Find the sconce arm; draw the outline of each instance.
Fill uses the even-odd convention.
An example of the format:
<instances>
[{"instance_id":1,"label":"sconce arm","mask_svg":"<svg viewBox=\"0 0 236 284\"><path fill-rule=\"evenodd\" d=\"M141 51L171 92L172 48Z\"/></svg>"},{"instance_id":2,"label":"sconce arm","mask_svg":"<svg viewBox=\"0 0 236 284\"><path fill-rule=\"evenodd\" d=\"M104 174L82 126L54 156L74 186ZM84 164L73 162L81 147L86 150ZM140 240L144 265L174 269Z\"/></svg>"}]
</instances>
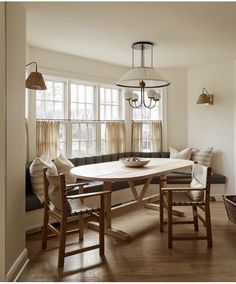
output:
<instances>
[{"instance_id":1,"label":"sconce arm","mask_svg":"<svg viewBox=\"0 0 236 284\"><path fill-rule=\"evenodd\" d=\"M207 91L205 87L204 89L203 87L202 92L204 95L204 90L208 96L209 95L210 95L208 91Z\"/></svg>"},{"instance_id":2,"label":"sconce arm","mask_svg":"<svg viewBox=\"0 0 236 284\"><path fill-rule=\"evenodd\" d=\"M30 66L28 65L35 64L36 66L36 73L37 71L37 63L35 62L31 62L25 65L26 66Z\"/></svg>"}]
</instances>

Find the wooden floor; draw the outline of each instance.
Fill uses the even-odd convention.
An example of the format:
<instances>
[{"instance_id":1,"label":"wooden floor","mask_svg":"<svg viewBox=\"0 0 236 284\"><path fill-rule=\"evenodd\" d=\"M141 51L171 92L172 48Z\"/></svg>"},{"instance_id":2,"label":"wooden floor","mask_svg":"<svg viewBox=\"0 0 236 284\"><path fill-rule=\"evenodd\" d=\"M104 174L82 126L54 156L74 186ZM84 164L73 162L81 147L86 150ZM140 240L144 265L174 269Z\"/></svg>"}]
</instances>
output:
<instances>
[{"instance_id":1,"label":"wooden floor","mask_svg":"<svg viewBox=\"0 0 236 284\"><path fill-rule=\"evenodd\" d=\"M167 237L166 228L164 233L159 233L159 221L158 212L148 209L138 209L122 215L113 217L113 223L115 227L125 230L130 233L132 237L130 241L122 241L106 236L106 258L102 260L96 250L73 256L66 259L64 271L57 274L57 260L58 254L56 238L49 240L49 247L45 252L40 249L41 242L39 233L32 234L27 237L27 247L29 251L30 262L19 279L19 281L107 281L115 282L116 281L189 281L236 281L236 225L229 222L222 202L214 202L211 204L212 214L214 249L208 249L205 241L190 241L174 242L173 249L167 249ZM86 230L85 236L88 242L91 243L99 236L96 232L90 230ZM78 235L68 235L68 242L72 244L68 248L78 247ZM193 232L191 225L177 225L175 232ZM200 227L201 230L205 228Z\"/></svg>"}]
</instances>

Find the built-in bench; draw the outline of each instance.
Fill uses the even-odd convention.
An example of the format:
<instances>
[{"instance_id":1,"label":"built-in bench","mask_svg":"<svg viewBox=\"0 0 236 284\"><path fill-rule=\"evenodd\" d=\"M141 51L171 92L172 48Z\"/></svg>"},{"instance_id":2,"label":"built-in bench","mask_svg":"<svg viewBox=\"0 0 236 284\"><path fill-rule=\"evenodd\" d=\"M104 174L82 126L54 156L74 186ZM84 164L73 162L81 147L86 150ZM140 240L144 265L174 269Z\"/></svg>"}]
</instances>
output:
<instances>
[{"instance_id":1,"label":"built-in bench","mask_svg":"<svg viewBox=\"0 0 236 284\"><path fill-rule=\"evenodd\" d=\"M124 157L130 157L134 156L138 157L155 158L169 158L169 152L152 152L148 153L140 152L126 152L124 153L112 154L96 156L70 159L72 163L76 166L113 161L116 161ZM29 171L29 168L32 162L26 163L26 211L28 212L34 210L39 209L43 207L36 195L33 192ZM190 178L192 175L184 173L179 173L171 173L167 175L167 183L171 184L174 179L176 185L176 179ZM90 181L88 186L85 187L85 192L89 192L100 191L102 190L102 182L94 181L92 182ZM214 173L211 180L211 184L225 184L226 179L225 176ZM129 188L128 182L116 182L112 184L112 190L116 191ZM159 177L152 178L151 184L159 184ZM144 183L144 181L140 180L135 182L136 185L140 185ZM79 193L74 191L73 194Z\"/></svg>"}]
</instances>

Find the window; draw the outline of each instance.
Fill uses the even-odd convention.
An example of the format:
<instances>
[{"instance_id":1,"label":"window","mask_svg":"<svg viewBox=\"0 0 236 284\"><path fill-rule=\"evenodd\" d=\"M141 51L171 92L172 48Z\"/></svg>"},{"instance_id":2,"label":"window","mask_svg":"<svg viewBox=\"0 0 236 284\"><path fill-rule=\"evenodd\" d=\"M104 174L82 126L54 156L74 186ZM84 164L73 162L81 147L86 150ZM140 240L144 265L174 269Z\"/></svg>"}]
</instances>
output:
<instances>
[{"instance_id":1,"label":"window","mask_svg":"<svg viewBox=\"0 0 236 284\"><path fill-rule=\"evenodd\" d=\"M95 118L95 87L93 86L84 85L80 84L76 84L72 83L74 84L70 84L70 91L71 97L70 95L71 103L71 109L70 107L71 113L71 119L84 120L94 120Z\"/></svg>"},{"instance_id":2,"label":"window","mask_svg":"<svg viewBox=\"0 0 236 284\"><path fill-rule=\"evenodd\" d=\"M66 156L70 157L89 156L105 153L105 125L106 121L115 120L121 120L123 117L122 102L120 94L120 89L107 86L103 86L65 80L46 78L47 91L37 91L36 96L36 119L41 120L48 119L46 120L55 119L60 121L60 152Z\"/></svg>"},{"instance_id":3,"label":"window","mask_svg":"<svg viewBox=\"0 0 236 284\"><path fill-rule=\"evenodd\" d=\"M143 122L142 133L142 150L145 152L149 152L151 151L152 135L151 121L156 121L161 120L161 116L162 116L161 112L161 108L160 101L158 101L155 107L151 109L149 109L143 106L142 108L138 109L133 109L133 120ZM162 97L162 91L160 88L159 90ZM140 97L140 92L134 92L137 93ZM148 100L146 103L149 104Z\"/></svg>"},{"instance_id":4,"label":"window","mask_svg":"<svg viewBox=\"0 0 236 284\"><path fill-rule=\"evenodd\" d=\"M100 87L100 118L101 122L100 123L101 143L101 147L100 151L103 155L105 152L105 125L106 127L105 121L120 120L121 120L123 116L122 107L122 102L119 89L104 87Z\"/></svg>"},{"instance_id":5,"label":"window","mask_svg":"<svg viewBox=\"0 0 236 284\"><path fill-rule=\"evenodd\" d=\"M100 90L100 119L103 120L119 120L120 118L120 109L119 111L120 105L119 93L118 89L105 88L101 87Z\"/></svg>"},{"instance_id":6,"label":"window","mask_svg":"<svg viewBox=\"0 0 236 284\"><path fill-rule=\"evenodd\" d=\"M42 91L37 91L36 100L36 118L39 119L60 119L65 118L65 82L57 81L46 81L47 89L48 90Z\"/></svg>"}]
</instances>

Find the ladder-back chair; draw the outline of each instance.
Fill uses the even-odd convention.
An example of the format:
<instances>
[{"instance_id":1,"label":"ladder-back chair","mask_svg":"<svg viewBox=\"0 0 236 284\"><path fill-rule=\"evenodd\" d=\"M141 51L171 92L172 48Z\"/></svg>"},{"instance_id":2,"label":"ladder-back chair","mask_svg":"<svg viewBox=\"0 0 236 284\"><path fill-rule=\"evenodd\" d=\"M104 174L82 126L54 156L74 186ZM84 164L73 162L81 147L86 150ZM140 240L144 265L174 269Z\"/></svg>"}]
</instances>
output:
<instances>
[{"instance_id":1,"label":"ladder-back chair","mask_svg":"<svg viewBox=\"0 0 236 284\"><path fill-rule=\"evenodd\" d=\"M83 193L83 187L88 183L79 183L66 186L65 181L65 175L61 174L58 176L47 176L46 171L48 170L44 168L44 192L45 196L44 211L44 217L42 237L42 249L47 248L48 232L50 231L54 234L59 237L59 245L58 268L64 268L64 258L72 255L95 249L99 249L100 255L104 255L104 220L105 210L104 206L105 198L111 192L107 191L104 191L92 193ZM94 245L67 252L65 251L66 245L66 234L78 232L79 234L79 241L83 241L84 229L84 217L89 215L99 221L99 244ZM94 197L95 196L100 196L100 207L93 208L89 208L84 204L83 200L90 197ZM74 230L67 231L67 221L74 216L79 216L79 228ZM72 189L75 187L79 187L79 194L67 196L67 191ZM55 220L60 224L59 230L49 223L49 216Z\"/></svg>"},{"instance_id":2,"label":"ladder-back chair","mask_svg":"<svg viewBox=\"0 0 236 284\"><path fill-rule=\"evenodd\" d=\"M212 247L212 234L210 212L210 190L211 168L195 163L193 165L191 182L189 187L163 187L165 182L163 179L160 183L160 231L163 232L165 223L164 220L164 207L167 211L168 215L167 221L168 227L168 247L172 248L172 241L189 240L207 240L208 247ZM198 219L202 222L206 229L206 235L201 236L199 235L185 235L177 236L173 235L173 225L180 224L193 224L195 232L199 230ZM189 221L173 221L173 206L191 206L193 214L193 220ZM199 214L198 207L202 212L204 214ZM186 179L182 182L186 182Z\"/></svg>"}]
</instances>

